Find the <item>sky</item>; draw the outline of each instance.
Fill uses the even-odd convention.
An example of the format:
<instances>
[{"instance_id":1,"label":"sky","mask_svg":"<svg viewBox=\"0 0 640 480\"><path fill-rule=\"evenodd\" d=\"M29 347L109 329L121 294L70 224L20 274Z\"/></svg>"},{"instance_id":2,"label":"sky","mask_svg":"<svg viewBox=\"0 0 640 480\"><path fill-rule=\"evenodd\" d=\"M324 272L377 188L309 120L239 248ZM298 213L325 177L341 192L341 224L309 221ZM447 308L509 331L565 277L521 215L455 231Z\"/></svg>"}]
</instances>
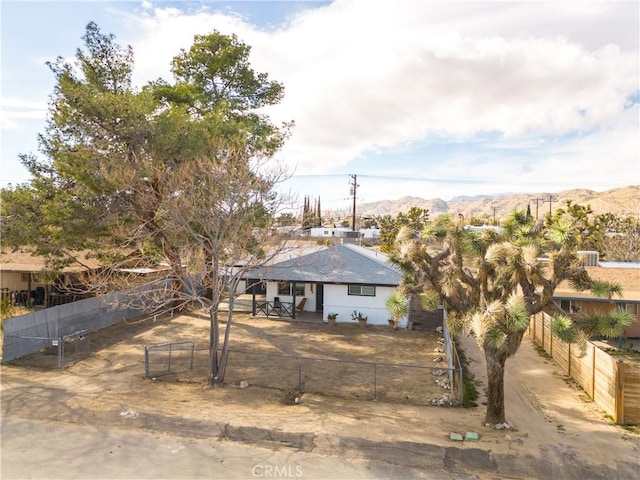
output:
<instances>
[{"instance_id":1,"label":"sky","mask_svg":"<svg viewBox=\"0 0 640 480\"><path fill-rule=\"evenodd\" d=\"M496 1L359 0L323 2L305 1L46 1L0 0L0 64L1 188L29 181L29 175L19 162L19 153L38 153L37 135L44 131L54 76L44 62L74 55L89 22L95 21L104 33L114 33L117 43L133 46L135 57L134 83L139 87L160 77L171 82L170 61L176 54L192 45L193 37L217 31L234 35L252 47L250 60L254 69L285 85L283 102L265 111L275 123L295 121L291 136L274 160L286 165L292 177L280 187L300 197L320 198L323 210L348 211L352 202L350 184L357 175L356 202L365 203L411 196L449 200L461 196L554 192L575 188L603 191L640 183L640 2L542 1L530 2Z\"/></svg>"}]
</instances>

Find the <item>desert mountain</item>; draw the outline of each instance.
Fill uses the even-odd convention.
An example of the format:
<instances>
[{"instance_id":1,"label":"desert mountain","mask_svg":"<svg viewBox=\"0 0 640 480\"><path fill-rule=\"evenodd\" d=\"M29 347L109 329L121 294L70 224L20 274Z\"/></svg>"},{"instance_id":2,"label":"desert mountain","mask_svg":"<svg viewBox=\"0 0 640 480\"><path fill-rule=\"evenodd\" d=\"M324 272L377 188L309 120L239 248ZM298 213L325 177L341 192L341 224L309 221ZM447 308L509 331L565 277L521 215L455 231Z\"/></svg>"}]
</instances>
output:
<instances>
[{"instance_id":1,"label":"desert mountain","mask_svg":"<svg viewBox=\"0 0 640 480\"><path fill-rule=\"evenodd\" d=\"M445 201L439 198L427 200L422 198L409 196L394 200L388 200L358 205L358 215L363 216L384 215L388 214L395 215L400 212L405 212L412 206L428 209L432 218L444 213L454 215L463 214L466 218L475 217L483 217L501 219L516 209L525 210L530 206L532 216L544 216L551 208L552 213L558 208L566 208L566 203L569 199L573 204L590 205L596 214L607 213L612 213L623 216L631 216L640 217L640 185L633 185L601 192L584 189L575 189L558 192L543 192L532 194L510 194L493 196L457 197L449 201Z\"/></svg>"}]
</instances>

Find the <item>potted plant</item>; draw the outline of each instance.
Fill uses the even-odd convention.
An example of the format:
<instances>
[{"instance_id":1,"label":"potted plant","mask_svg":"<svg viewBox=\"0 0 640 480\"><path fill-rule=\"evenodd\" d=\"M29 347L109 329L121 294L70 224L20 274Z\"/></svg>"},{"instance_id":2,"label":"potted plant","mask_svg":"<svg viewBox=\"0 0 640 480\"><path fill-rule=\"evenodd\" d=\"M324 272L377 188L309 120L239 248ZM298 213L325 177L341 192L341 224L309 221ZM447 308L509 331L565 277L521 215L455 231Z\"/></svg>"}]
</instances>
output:
<instances>
[{"instance_id":1,"label":"potted plant","mask_svg":"<svg viewBox=\"0 0 640 480\"><path fill-rule=\"evenodd\" d=\"M398 324L400 320L408 315L409 309L409 303L405 292L402 288L397 288L392 293L385 301L385 305L391 317L389 321L389 327L394 330L398 329Z\"/></svg>"},{"instance_id":2,"label":"potted plant","mask_svg":"<svg viewBox=\"0 0 640 480\"><path fill-rule=\"evenodd\" d=\"M336 322L336 319L338 315L338 313L334 313L332 312L327 315L328 325L331 326L335 326Z\"/></svg>"},{"instance_id":3,"label":"potted plant","mask_svg":"<svg viewBox=\"0 0 640 480\"><path fill-rule=\"evenodd\" d=\"M357 321L360 327L362 328L366 327L368 317L363 314L363 313L356 310L354 310L351 316L352 316L352 320Z\"/></svg>"}]
</instances>

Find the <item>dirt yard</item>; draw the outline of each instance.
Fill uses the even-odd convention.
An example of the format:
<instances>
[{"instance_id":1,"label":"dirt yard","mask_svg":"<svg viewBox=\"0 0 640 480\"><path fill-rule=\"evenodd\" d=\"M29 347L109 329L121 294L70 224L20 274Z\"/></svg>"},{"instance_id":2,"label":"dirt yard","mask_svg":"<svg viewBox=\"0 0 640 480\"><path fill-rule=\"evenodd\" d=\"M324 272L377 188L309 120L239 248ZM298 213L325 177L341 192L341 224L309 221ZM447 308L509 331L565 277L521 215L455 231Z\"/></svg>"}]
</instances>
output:
<instances>
[{"instance_id":1,"label":"dirt yard","mask_svg":"<svg viewBox=\"0 0 640 480\"><path fill-rule=\"evenodd\" d=\"M532 472L517 474L517 463L527 459L558 468L605 466L612 469L622 464L628 473L640 459L640 437L636 429L627 429L609 424L602 412L579 390L566 380L554 363L538 355L526 337L518 354L507 362L505 393L507 416L514 428L507 432L483 427L484 407L464 408L425 406L446 391L434 382L448 375L433 375L433 369L377 367L378 401L373 401L373 373L370 365L341 366L338 362L321 362L309 359L322 358L442 367L439 336L433 332L399 330L394 332L385 327L342 325L330 328L326 324L252 318L243 314L235 319L231 336L231 356L224 388L206 388L206 356L204 350L197 352L193 371L144 379L144 346L171 341L193 341L198 348L207 348L208 320L203 316L184 316L120 324L91 335L93 355L62 371L55 369L56 355L40 354L2 366L2 416L101 426L129 428L191 438L210 438L214 425L227 425L223 429L268 429L275 432L298 432L304 446L308 435L315 436L313 451L329 451L342 438L359 438L371 442L451 446L449 432L479 432L481 441L456 444L457 448L474 455L483 450L494 459L485 468L494 469L500 458L514 469L509 478L548 478ZM472 340L464 339L464 351L484 392L483 356ZM293 406L289 392L297 386L299 361L304 393L299 404ZM287 358L241 354L238 350L304 357L303 361ZM424 453L408 452L399 461L414 461L413 456L427 462ZM344 455L365 455L344 446ZM247 388L239 388L242 380L249 382Z\"/></svg>"},{"instance_id":2,"label":"dirt yard","mask_svg":"<svg viewBox=\"0 0 640 480\"><path fill-rule=\"evenodd\" d=\"M459 394L452 400L442 335L429 331L391 330L387 327L338 324L334 328L320 322L290 321L252 317L245 313L235 313L231 332L231 350L224 383L230 387L249 385L243 398L249 400L253 394L258 399L269 397L284 403L293 402L299 389L305 393L352 399L379 400L425 405L444 399L449 403L459 402ZM176 317L152 318L131 323L121 323L91 335L92 356L61 372L56 370L56 349L16 360L3 373L8 377L18 367L29 370L29 378L46 381L56 376L64 378L69 374L95 378L112 390L128 397L144 395L147 390L152 398L157 398L157 387L152 384L179 385L185 389L205 389L208 368L208 342L209 322L207 316L195 314ZM166 351L149 350L149 379L145 379L144 346L175 342L182 344L172 347L171 360ZM193 369L189 368L191 356L189 341L195 346ZM202 395L191 394L190 403L197 402ZM164 375L169 367L170 360L173 375ZM222 322L223 334L227 322Z\"/></svg>"}]
</instances>

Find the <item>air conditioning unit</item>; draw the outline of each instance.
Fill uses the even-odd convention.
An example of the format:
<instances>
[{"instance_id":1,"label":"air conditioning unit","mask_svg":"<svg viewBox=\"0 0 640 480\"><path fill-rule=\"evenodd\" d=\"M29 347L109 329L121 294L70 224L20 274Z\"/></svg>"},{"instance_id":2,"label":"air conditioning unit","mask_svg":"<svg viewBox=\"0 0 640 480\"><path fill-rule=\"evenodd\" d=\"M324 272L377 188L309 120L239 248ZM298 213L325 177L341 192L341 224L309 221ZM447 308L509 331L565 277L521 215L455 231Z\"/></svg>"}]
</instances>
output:
<instances>
[{"instance_id":1,"label":"air conditioning unit","mask_svg":"<svg viewBox=\"0 0 640 480\"><path fill-rule=\"evenodd\" d=\"M588 267L597 267L599 263L599 251L578 251L577 254L582 257L583 261L583 266Z\"/></svg>"}]
</instances>

